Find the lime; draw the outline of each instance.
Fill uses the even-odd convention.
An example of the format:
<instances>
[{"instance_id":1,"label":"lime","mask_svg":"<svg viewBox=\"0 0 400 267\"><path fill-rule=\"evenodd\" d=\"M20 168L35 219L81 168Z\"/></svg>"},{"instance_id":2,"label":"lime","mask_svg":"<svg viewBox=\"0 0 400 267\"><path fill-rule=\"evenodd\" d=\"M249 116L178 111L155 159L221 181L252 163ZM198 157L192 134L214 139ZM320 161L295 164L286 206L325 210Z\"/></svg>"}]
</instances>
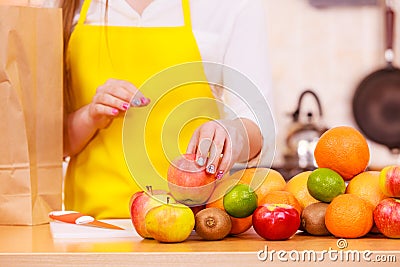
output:
<instances>
[{"instance_id":1,"label":"lime","mask_svg":"<svg viewBox=\"0 0 400 267\"><path fill-rule=\"evenodd\" d=\"M329 203L337 196L345 193L346 186L344 181L342 177L336 172L328 168L319 168L311 172L308 178L307 183L307 187L309 192L311 196L318 200Z\"/></svg>"},{"instance_id":2,"label":"lime","mask_svg":"<svg viewBox=\"0 0 400 267\"><path fill-rule=\"evenodd\" d=\"M233 217L242 218L250 216L254 211L257 207L258 200L257 195L254 191L249 185L245 184L236 184L230 191L224 195L223 202L224 207L227 213Z\"/></svg>"}]
</instances>

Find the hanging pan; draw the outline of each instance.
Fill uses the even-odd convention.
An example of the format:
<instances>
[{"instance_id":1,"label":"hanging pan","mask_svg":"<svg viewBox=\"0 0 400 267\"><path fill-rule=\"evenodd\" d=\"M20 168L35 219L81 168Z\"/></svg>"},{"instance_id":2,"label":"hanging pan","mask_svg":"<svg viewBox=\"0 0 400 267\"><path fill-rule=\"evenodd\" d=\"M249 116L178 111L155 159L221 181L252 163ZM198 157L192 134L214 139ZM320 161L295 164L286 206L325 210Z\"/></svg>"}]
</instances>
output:
<instances>
[{"instance_id":1,"label":"hanging pan","mask_svg":"<svg viewBox=\"0 0 400 267\"><path fill-rule=\"evenodd\" d=\"M395 15L390 2L386 1L385 19L386 39L386 46L385 55L386 67L375 71L362 80L355 92L352 103L353 113L356 122L360 129L365 135L369 139L378 143L384 145L394 152L400 153L400 70L393 65L394 52L393 54L394 24Z\"/></svg>"}]
</instances>

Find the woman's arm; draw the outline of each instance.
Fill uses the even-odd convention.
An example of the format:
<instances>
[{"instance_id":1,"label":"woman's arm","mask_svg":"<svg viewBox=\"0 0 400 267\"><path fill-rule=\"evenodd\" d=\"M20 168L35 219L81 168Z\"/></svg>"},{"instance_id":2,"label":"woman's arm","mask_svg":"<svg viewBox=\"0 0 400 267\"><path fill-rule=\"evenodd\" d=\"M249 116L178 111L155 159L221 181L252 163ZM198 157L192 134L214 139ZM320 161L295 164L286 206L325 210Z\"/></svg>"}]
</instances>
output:
<instances>
[{"instance_id":1,"label":"woman's arm","mask_svg":"<svg viewBox=\"0 0 400 267\"><path fill-rule=\"evenodd\" d=\"M251 120L244 118L240 118L240 119L244 126L247 134L248 140L247 139L248 143L249 150L248 157L243 160L239 161L240 162L251 161L249 160L253 159L258 156L262 148L263 144L263 139L261 131L258 125Z\"/></svg>"},{"instance_id":2,"label":"woman's arm","mask_svg":"<svg viewBox=\"0 0 400 267\"><path fill-rule=\"evenodd\" d=\"M232 25L223 30L229 36L226 43L223 64L228 67L223 68L223 83L224 91L220 95L227 111L225 119L204 124L196 130L187 149L187 153L196 153L199 165L206 165L209 172L218 174L228 171L233 164L252 161L258 163L260 152L274 146L269 146L270 136L274 136L274 125L267 100L270 96L270 77L267 53L267 36L264 5L262 0L242 1L241 9L236 15ZM221 150L224 157L219 157Z\"/></svg>"},{"instance_id":3,"label":"woman's arm","mask_svg":"<svg viewBox=\"0 0 400 267\"><path fill-rule=\"evenodd\" d=\"M269 164L264 156L273 152L268 150L274 149L275 133L272 109L272 82L268 51L268 38L265 0L248 0L243 2L243 6L235 18L235 21L229 36L223 63L231 68L235 69L239 73L234 75L229 72L224 77L224 85L229 89L233 90L233 94L226 90L223 97L224 103L239 117L246 118L251 122L253 127L257 127L261 134L262 144L261 153L254 155L256 158L250 156L250 165L257 164ZM248 78L250 84L243 83L237 77L239 74ZM258 143L258 139L250 138L250 147L253 140Z\"/></svg>"},{"instance_id":4,"label":"woman's arm","mask_svg":"<svg viewBox=\"0 0 400 267\"><path fill-rule=\"evenodd\" d=\"M98 129L94 124L89 115L88 108L89 110L89 105L88 105L72 113L68 114L64 120L64 157L72 156L78 153L82 150L95 134Z\"/></svg>"}]
</instances>

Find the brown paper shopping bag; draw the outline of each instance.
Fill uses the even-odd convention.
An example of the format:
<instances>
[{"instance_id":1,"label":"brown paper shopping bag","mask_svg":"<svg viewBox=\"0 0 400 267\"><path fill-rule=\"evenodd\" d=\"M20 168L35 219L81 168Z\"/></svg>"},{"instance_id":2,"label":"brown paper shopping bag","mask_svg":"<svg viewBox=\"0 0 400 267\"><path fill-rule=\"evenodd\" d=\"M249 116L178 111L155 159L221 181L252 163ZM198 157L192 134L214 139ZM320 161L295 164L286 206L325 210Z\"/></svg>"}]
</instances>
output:
<instances>
[{"instance_id":1,"label":"brown paper shopping bag","mask_svg":"<svg viewBox=\"0 0 400 267\"><path fill-rule=\"evenodd\" d=\"M48 212L55 209L61 209L62 199L62 112L62 20L61 9L51 9L15 6L7 6L0 4L0 224L21 225L34 225L48 222Z\"/></svg>"}]
</instances>

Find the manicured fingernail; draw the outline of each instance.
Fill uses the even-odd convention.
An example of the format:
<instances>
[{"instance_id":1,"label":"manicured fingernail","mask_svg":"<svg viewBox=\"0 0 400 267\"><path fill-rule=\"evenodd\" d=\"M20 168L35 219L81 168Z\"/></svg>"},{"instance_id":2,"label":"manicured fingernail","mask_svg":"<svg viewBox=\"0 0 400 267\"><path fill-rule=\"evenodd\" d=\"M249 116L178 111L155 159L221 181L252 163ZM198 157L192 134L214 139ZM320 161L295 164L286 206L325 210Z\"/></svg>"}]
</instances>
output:
<instances>
[{"instance_id":1,"label":"manicured fingernail","mask_svg":"<svg viewBox=\"0 0 400 267\"><path fill-rule=\"evenodd\" d=\"M122 106L123 109L126 110L129 108L129 104L128 103L124 103Z\"/></svg>"},{"instance_id":2,"label":"manicured fingernail","mask_svg":"<svg viewBox=\"0 0 400 267\"><path fill-rule=\"evenodd\" d=\"M140 106L141 104L141 100L139 99L132 99L131 104L133 106Z\"/></svg>"},{"instance_id":3,"label":"manicured fingernail","mask_svg":"<svg viewBox=\"0 0 400 267\"><path fill-rule=\"evenodd\" d=\"M213 174L215 173L215 166L212 164L208 166L207 171L208 173Z\"/></svg>"},{"instance_id":4,"label":"manicured fingernail","mask_svg":"<svg viewBox=\"0 0 400 267\"><path fill-rule=\"evenodd\" d=\"M112 114L115 115L117 115L119 113L118 109L114 108L112 110Z\"/></svg>"},{"instance_id":5,"label":"manicured fingernail","mask_svg":"<svg viewBox=\"0 0 400 267\"><path fill-rule=\"evenodd\" d=\"M150 103L150 99L149 99L145 97L142 97L140 98L141 104L146 105L149 103Z\"/></svg>"},{"instance_id":6,"label":"manicured fingernail","mask_svg":"<svg viewBox=\"0 0 400 267\"><path fill-rule=\"evenodd\" d=\"M199 157L196 162L198 162L196 163L200 166L203 166L205 162L203 158L201 157Z\"/></svg>"},{"instance_id":7,"label":"manicured fingernail","mask_svg":"<svg viewBox=\"0 0 400 267\"><path fill-rule=\"evenodd\" d=\"M225 172L221 170L219 171L218 171L216 175L216 179L221 179L223 177L224 173Z\"/></svg>"}]
</instances>

